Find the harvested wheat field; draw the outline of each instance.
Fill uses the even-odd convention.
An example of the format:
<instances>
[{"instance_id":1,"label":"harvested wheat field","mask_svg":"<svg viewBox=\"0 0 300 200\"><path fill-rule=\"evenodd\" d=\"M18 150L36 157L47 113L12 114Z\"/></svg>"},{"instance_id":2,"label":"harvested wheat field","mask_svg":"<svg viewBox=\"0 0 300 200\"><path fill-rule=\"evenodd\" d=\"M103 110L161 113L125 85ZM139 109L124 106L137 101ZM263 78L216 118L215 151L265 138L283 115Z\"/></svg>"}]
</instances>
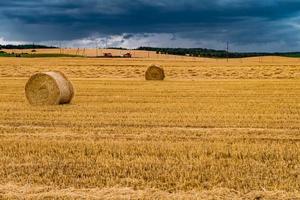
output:
<instances>
[{"instance_id":1,"label":"harvested wheat field","mask_svg":"<svg viewBox=\"0 0 300 200\"><path fill-rule=\"evenodd\" d=\"M222 60L198 58L169 57L156 58L110 59L82 58L0 58L0 199L38 199L45 198L68 199L257 199L300 199L300 61L296 59L273 57ZM71 104L55 106L31 106L27 101L25 95L25 85L31 75L39 71L62 71L71 81L75 89L75 95ZM164 67L166 77L164 81L145 81L145 73L149 65L154 63Z\"/></svg>"}]
</instances>

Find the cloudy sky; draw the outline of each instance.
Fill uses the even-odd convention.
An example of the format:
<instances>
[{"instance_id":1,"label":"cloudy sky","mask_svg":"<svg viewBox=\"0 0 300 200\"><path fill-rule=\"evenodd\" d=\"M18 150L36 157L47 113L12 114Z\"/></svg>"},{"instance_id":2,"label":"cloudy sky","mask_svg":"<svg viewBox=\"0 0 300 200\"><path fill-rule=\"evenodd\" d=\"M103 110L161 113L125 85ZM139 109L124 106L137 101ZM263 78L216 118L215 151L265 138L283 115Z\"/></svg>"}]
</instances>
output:
<instances>
[{"instance_id":1,"label":"cloudy sky","mask_svg":"<svg viewBox=\"0 0 300 200\"><path fill-rule=\"evenodd\" d=\"M15 44L30 42L58 45L60 40L65 47L98 47L115 46L133 48L140 46L173 47L198 47L224 49L228 40L232 51L300 51L300 0L0 0L0 43L4 44L11 43Z\"/></svg>"}]
</instances>

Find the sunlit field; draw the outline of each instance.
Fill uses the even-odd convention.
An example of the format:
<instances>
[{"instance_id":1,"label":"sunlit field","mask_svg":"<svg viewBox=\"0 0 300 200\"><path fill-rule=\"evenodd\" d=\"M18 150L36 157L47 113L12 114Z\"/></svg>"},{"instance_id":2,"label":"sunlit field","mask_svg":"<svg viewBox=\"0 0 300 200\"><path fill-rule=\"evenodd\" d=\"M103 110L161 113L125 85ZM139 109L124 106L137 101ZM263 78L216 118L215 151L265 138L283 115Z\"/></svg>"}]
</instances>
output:
<instances>
[{"instance_id":1,"label":"sunlit field","mask_svg":"<svg viewBox=\"0 0 300 200\"><path fill-rule=\"evenodd\" d=\"M238 59L213 59L160 55L144 52L140 57L128 59L120 58L0 58L0 198L5 199L21 198L96 199L100 198L117 199L295 199L300 198L300 59L269 57ZM37 71L59 70L65 73L73 83L76 93L71 105L51 106L32 106L27 103L24 92L24 87L30 75ZM166 81L145 81L144 74L150 64L159 64L165 69Z\"/></svg>"}]
</instances>

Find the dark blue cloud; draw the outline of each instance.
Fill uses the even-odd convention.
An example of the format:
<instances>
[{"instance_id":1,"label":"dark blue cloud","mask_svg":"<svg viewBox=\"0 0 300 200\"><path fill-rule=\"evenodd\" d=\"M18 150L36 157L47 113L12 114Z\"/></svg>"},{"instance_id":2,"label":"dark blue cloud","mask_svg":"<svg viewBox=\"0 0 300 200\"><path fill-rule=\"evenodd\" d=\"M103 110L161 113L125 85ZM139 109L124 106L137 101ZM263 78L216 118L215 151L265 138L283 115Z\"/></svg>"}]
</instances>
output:
<instances>
[{"instance_id":1,"label":"dark blue cloud","mask_svg":"<svg viewBox=\"0 0 300 200\"><path fill-rule=\"evenodd\" d=\"M298 24L298 20L300 15L300 1L296 0L178 0L134 0L79 0L75 1L69 0L55 0L51 1L47 0L2 0L0 3L0 20L1 24L0 35L12 40L28 40L33 41L56 40L69 40L82 38L94 35L108 35L128 33L124 35L124 39L132 38L134 34L153 33L169 33L174 35L173 40L179 37L188 38L193 40L200 45L203 40L207 41L222 42L229 40L238 48L238 46L257 46L264 43L271 44L280 41L286 49L290 45L295 49L300 39L297 33L300 31ZM272 46L269 51L275 50Z\"/></svg>"}]
</instances>

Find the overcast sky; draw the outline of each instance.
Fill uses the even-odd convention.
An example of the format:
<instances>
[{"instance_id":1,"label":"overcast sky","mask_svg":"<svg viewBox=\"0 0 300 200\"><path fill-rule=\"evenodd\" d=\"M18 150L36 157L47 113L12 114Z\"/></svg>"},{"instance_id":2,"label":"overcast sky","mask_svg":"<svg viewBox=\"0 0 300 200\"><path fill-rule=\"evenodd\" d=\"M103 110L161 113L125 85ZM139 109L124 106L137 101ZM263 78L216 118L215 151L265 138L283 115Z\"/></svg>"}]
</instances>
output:
<instances>
[{"instance_id":1,"label":"overcast sky","mask_svg":"<svg viewBox=\"0 0 300 200\"><path fill-rule=\"evenodd\" d=\"M0 0L0 44L31 42L57 45L60 40L65 47L95 47L97 42L99 47L105 47L106 43L110 46L120 46L130 48L141 46L174 47L197 47L221 49L226 48L226 41L230 41L230 49L234 51L300 51L300 0L75 0Z\"/></svg>"}]
</instances>

